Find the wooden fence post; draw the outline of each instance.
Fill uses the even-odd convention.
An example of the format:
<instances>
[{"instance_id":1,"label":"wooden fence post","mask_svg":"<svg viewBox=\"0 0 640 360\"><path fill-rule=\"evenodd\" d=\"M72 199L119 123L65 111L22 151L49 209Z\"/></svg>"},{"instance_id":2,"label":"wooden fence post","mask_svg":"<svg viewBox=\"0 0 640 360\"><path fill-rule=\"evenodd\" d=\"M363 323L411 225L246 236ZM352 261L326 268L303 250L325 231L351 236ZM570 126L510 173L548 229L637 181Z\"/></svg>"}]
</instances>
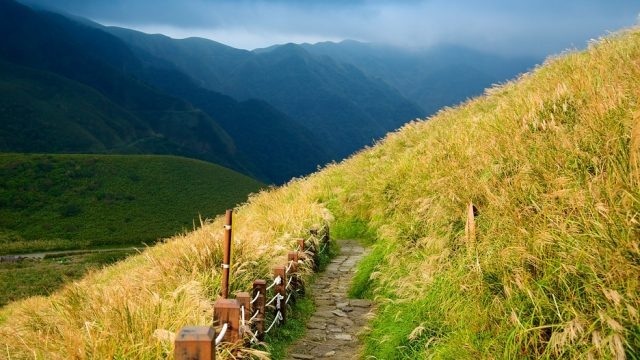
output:
<instances>
[{"instance_id":1,"label":"wooden fence post","mask_svg":"<svg viewBox=\"0 0 640 360\"><path fill-rule=\"evenodd\" d=\"M181 329L178 333L175 340L175 345L174 356L176 360L215 360L215 330L209 326L203 327L189 326Z\"/></svg>"},{"instance_id":2,"label":"wooden fence post","mask_svg":"<svg viewBox=\"0 0 640 360\"><path fill-rule=\"evenodd\" d=\"M234 299L219 299L214 304L214 324L217 324L221 326L226 323L228 324L227 331L222 340L231 343L237 342L239 338L240 305L238 301Z\"/></svg>"},{"instance_id":3,"label":"wooden fence post","mask_svg":"<svg viewBox=\"0 0 640 360\"><path fill-rule=\"evenodd\" d=\"M261 341L264 337L264 329L265 313L266 291L266 281L260 279L254 281L253 286L252 299L258 295L257 300L252 304L251 309L252 316L257 310L259 313L254 320L255 327L256 331L256 337Z\"/></svg>"},{"instance_id":4,"label":"wooden fence post","mask_svg":"<svg viewBox=\"0 0 640 360\"><path fill-rule=\"evenodd\" d=\"M324 232L322 236L322 242L324 246L328 247L330 242L330 236L329 229L328 225L323 226L323 228Z\"/></svg>"},{"instance_id":5,"label":"wooden fence post","mask_svg":"<svg viewBox=\"0 0 640 360\"><path fill-rule=\"evenodd\" d=\"M292 262L290 271L288 275L291 277L292 293L299 292L300 294L304 294L303 284L299 275L299 266L298 262L300 258L299 255L300 253L296 251L288 253L288 262ZM292 300L295 301L295 297L292 296Z\"/></svg>"},{"instance_id":6,"label":"wooden fence post","mask_svg":"<svg viewBox=\"0 0 640 360\"><path fill-rule=\"evenodd\" d=\"M248 327L248 323L252 315L251 310L250 303L251 305L251 299L249 293L245 292L240 292L236 294L236 299L240 306L240 319L242 319L242 309L244 306L244 324L240 323L240 338L243 339L245 334Z\"/></svg>"},{"instance_id":7,"label":"wooden fence post","mask_svg":"<svg viewBox=\"0 0 640 360\"><path fill-rule=\"evenodd\" d=\"M320 244L315 241L311 241L311 250L313 254L312 256L313 264L313 270L317 272L319 269L319 256ZM316 229L310 229L309 232L311 236L315 239L316 239L318 234L318 230Z\"/></svg>"},{"instance_id":8,"label":"wooden fence post","mask_svg":"<svg viewBox=\"0 0 640 360\"><path fill-rule=\"evenodd\" d=\"M273 269L273 274L274 278L280 277L281 279L280 284L275 285L274 290L275 293L281 295L281 301L276 300L276 312L275 310L276 317L279 311L282 317L282 323L286 323L286 303L285 305L286 297L287 275L285 266L275 266Z\"/></svg>"},{"instance_id":9,"label":"wooden fence post","mask_svg":"<svg viewBox=\"0 0 640 360\"><path fill-rule=\"evenodd\" d=\"M223 299L228 298L229 288L229 274L231 255L232 224L232 210L226 210L225 219L224 232L223 249L222 278L221 285L222 291L221 295Z\"/></svg>"}]
</instances>

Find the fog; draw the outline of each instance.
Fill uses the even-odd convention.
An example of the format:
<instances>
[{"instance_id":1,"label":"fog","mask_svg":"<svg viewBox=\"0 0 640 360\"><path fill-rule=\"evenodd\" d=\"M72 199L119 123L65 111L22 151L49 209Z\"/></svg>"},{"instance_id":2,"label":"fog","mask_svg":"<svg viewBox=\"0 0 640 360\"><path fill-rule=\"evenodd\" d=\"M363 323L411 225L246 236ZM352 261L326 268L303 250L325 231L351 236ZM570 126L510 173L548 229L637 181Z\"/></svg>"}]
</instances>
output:
<instances>
[{"instance_id":1,"label":"fog","mask_svg":"<svg viewBox=\"0 0 640 360\"><path fill-rule=\"evenodd\" d=\"M205 0L187 1L179 0L31 0L23 2L89 18L103 24L127 27L150 33L161 33L177 38L196 36L209 38L238 48L250 49L288 42L340 41L346 39L383 43L406 47L423 48L442 43L454 44L511 55L542 55L559 52L566 49L583 47L589 40L637 23L640 10L640 1L626 0L571 0L559 1L543 0L526 2L509 0L477 1L468 0L456 1L439 0L391 1L386 0L326 1Z\"/></svg>"}]
</instances>

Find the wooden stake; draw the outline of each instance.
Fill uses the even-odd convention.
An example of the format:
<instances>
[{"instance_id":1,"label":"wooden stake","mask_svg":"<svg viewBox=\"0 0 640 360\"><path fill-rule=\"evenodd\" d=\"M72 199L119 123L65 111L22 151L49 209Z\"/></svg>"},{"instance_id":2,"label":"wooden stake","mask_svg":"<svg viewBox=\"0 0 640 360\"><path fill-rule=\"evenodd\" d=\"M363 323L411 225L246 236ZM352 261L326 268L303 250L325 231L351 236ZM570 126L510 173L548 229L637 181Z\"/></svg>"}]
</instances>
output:
<instances>
[{"instance_id":1,"label":"wooden stake","mask_svg":"<svg viewBox=\"0 0 640 360\"><path fill-rule=\"evenodd\" d=\"M228 324L227 332L223 338L223 341L233 343L239 341L240 305L238 301L234 299L219 299L214 304L214 325L221 326L226 323Z\"/></svg>"},{"instance_id":2,"label":"wooden stake","mask_svg":"<svg viewBox=\"0 0 640 360\"><path fill-rule=\"evenodd\" d=\"M174 356L176 360L215 360L215 330L210 327L203 327L189 326L181 329L178 333L174 343L175 345Z\"/></svg>"},{"instance_id":3,"label":"wooden stake","mask_svg":"<svg viewBox=\"0 0 640 360\"><path fill-rule=\"evenodd\" d=\"M223 299L228 298L229 288L229 275L231 256L232 223L232 210L226 210L224 230L223 249L222 278L221 285L222 291L221 295Z\"/></svg>"},{"instance_id":4,"label":"wooden stake","mask_svg":"<svg viewBox=\"0 0 640 360\"><path fill-rule=\"evenodd\" d=\"M264 336L265 305L266 293L266 281L260 279L254 281L253 285L252 300L258 293L259 295L256 301L252 304L251 308L252 317L256 310L260 312L254 320L256 337L260 340L263 340Z\"/></svg>"},{"instance_id":5,"label":"wooden stake","mask_svg":"<svg viewBox=\"0 0 640 360\"><path fill-rule=\"evenodd\" d=\"M240 292L236 294L236 298L241 308L240 315L240 319L242 319L242 307L244 307L244 311L245 327L242 327L242 321L240 324L240 338L243 339L246 332L249 327L248 323L252 315L251 312L251 305L250 307L251 301L250 294L246 292Z\"/></svg>"},{"instance_id":6,"label":"wooden stake","mask_svg":"<svg viewBox=\"0 0 640 360\"><path fill-rule=\"evenodd\" d=\"M280 301L276 300L276 309L275 311L276 317L278 312L280 312L282 316L282 323L286 323L286 293L287 277L286 270L285 266L275 266L273 269L273 274L274 278L281 277L281 281L279 285L275 285L274 290L275 293L280 295L282 298Z\"/></svg>"}]
</instances>

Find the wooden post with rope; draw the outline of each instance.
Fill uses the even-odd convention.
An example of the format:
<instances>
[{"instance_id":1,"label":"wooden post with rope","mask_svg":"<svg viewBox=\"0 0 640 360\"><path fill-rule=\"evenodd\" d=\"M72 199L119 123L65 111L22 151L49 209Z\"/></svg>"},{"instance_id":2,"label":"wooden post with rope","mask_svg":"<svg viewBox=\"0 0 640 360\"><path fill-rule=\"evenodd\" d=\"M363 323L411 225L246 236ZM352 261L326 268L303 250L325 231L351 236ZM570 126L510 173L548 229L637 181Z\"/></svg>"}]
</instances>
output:
<instances>
[{"instance_id":1,"label":"wooden post with rope","mask_svg":"<svg viewBox=\"0 0 640 360\"><path fill-rule=\"evenodd\" d=\"M214 324L218 324L220 327L227 323L227 330L222 340L226 342L233 343L237 342L239 340L240 320L241 315L240 312L240 303L234 299L219 299L214 304Z\"/></svg>"},{"instance_id":2,"label":"wooden post with rope","mask_svg":"<svg viewBox=\"0 0 640 360\"><path fill-rule=\"evenodd\" d=\"M240 292L236 294L236 300L238 301L240 308L240 317L241 321L239 331L240 338L243 339L249 328L248 324L251 317L251 298L249 292Z\"/></svg>"},{"instance_id":3,"label":"wooden post with rope","mask_svg":"<svg viewBox=\"0 0 640 360\"><path fill-rule=\"evenodd\" d=\"M266 297L266 281L259 279L253 282L252 298L256 298L255 302L251 305L252 313L252 317L257 311L259 312L254 321L256 338L259 340L263 340L264 336L265 309Z\"/></svg>"},{"instance_id":4,"label":"wooden post with rope","mask_svg":"<svg viewBox=\"0 0 640 360\"><path fill-rule=\"evenodd\" d=\"M273 269L273 274L274 278L280 277L281 280L280 283L275 285L274 290L276 296L279 295L281 300L276 300L275 305L276 303L275 315L278 316L278 312L280 312L282 319L283 325L286 321L286 303L285 305L286 297L287 275L285 266L275 266Z\"/></svg>"}]
</instances>

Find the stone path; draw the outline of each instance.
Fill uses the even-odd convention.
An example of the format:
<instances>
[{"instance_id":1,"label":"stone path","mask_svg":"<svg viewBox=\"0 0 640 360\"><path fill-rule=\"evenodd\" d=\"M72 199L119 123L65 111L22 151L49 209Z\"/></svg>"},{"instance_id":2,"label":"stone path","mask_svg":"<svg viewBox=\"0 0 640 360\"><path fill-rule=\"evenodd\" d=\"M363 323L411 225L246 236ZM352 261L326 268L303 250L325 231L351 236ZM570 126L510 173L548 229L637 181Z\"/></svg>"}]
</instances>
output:
<instances>
[{"instance_id":1,"label":"stone path","mask_svg":"<svg viewBox=\"0 0 640 360\"><path fill-rule=\"evenodd\" d=\"M366 315L370 311L371 304L370 300L354 299L347 299L347 292L357 264L366 254L365 250L355 240L344 240L339 242L341 249L340 253L319 276L311 287L311 294L316 305L316 311L307 323L307 331L304 337L300 339L291 346L287 359L315 359L320 358L351 359L357 356L359 345L357 334L367 322Z\"/></svg>"}]
</instances>

